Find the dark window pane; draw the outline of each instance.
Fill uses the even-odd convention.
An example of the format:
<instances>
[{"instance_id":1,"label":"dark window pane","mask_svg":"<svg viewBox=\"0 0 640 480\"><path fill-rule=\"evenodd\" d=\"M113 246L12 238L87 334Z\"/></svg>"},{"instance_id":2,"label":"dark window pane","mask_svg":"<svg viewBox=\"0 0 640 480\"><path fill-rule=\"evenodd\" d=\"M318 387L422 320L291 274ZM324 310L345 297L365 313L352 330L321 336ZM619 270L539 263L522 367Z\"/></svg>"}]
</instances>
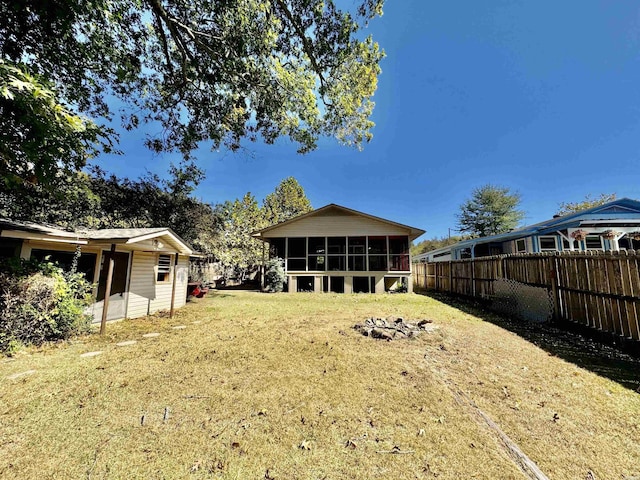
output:
<instances>
[{"instance_id":1,"label":"dark window pane","mask_svg":"<svg viewBox=\"0 0 640 480\"><path fill-rule=\"evenodd\" d=\"M312 271L324 271L326 267L325 262L325 257L323 256L309 256L309 270Z\"/></svg>"},{"instance_id":2,"label":"dark window pane","mask_svg":"<svg viewBox=\"0 0 640 480\"><path fill-rule=\"evenodd\" d=\"M366 241L365 237L348 237L348 254L365 254Z\"/></svg>"},{"instance_id":3,"label":"dark window pane","mask_svg":"<svg viewBox=\"0 0 640 480\"><path fill-rule=\"evenodd\" d=\"M285 256L285 238L273 238L269 240L269 254L270 258L278 257L283 259Z\"/></svg>"},{"instance_id":4,"label":"dark window pane","mask_svg":"<svg viewBox=\"0 0 640 480\"><path fill-rule=\"evenodd\" d=\"M333 256L329 255L328 258L328 263L327 270L332 271L346 271L346 266L345 268L346 262L344 255L338 256Z\"/></svg>"},{"instance_id":5,"label":"dark window pane","mask_svg":"<svg viewBox=\"0 0 640 480\"><path fill-rule=\"evenodd\" d=\"M349 271L366 271L366 263L364 255L349 255L348 265Z\"/></svg>"},{"instance_id":6,"label":"dark window pane","mask_svg":"<svg viewBox=\"0 0 640 480\"><path fill-rule=\"evenodd\" d=\"M589 249L602 249L602 245L601 238L600 236L587 236L585 240L586 242L586 248Z\"/></svg>"},{"instance_id":7,"label":"dark window pane","mask_svg":"<svg viewBox=\"0 0 640 480\"><path fill-rule=\"evenodd\" d=\"M375 277L371 276L373 277L370 277L370 293L375 293L375 286L376 282L375 281Z\"/></svg>"},{"instance_id":8,"label":"dark window pane","mask_svg":"<svg viewBox=\"0 0 640 480\"><path fill-rule=\"evenodd\" d=\"M297 276L297 292L314 292L314 282L315 278L311 276Z\"/></svg>"},{"instance_id":9,"label":"dark window pane","mask_svg":"<svg viewBox=\"0 0 640 480\"><path fill-rule=\"evenodd\" d=\"M344 277L338 276L331 276L330 279L330 291L334 293L344 293Z\"/></svg>"},{"instance_id":10,"label":"dark window pane","mask_svg":"<svg viewBox=\"0 0 640 480\"><path fill-rule=\"evenodd\" d=\"M22 243L22 240L6 239L0 239L0 258L6 258L19 257Z\"/></svg>"},{"instance_id":11,"label":"dark window pane","mask_svg":"<svg viewBox=\"0 0 640 480\"><path fill-rule=\"evenodd\" d=\"M306 238L299 238L288 238L288 257L306 257Z\"/></svg>"},{"instance_id":12,"label":"dark window pane","mask_svg":"<svg viewBox=\"0 0 640 480\"><path fill-rule=\"evenodd\" d=\"M64 252L39 249L32 249L30 257L39 261L44 261L46 257L51 262L58 265L65 270L70 270L74 259L75 253L71 252ZM81 253L77 263L77 272L84 274L85 278L90 282L94 282L94 277L96 258L96 254L92 253Z\"/></svg>"},{"instance_id":13,"label":"dark window pane","mask_svg":"<svg viewBox=\"0 0 640 480\"><path fill-rule=\"evenodd\" d=\"M369 271L387 271L387 255L369 255Z\"/></svg>"},{"instance_id":14,"label":"dark window pane","mask_svg":"<svg viewBox=\"0 0 640 480\"><path fill-rule=\"evenodd\" d=\"M556 241L555 237L540 237L539 242L540 240L540 249L543 250L555 250L556 248Z\"/></svg>"},{"instance_id":15,"label":"dark window pane","mask_svg":"<svg viewBox=\"0 0 640 480\"><path fill-rule=\"evenodd\" d=\"M409 254L409 242L407 236L389 236L389 252L392 254Z\"/></svg>"},{"instance_id":16,"label":"dark window pane","mask_svg":"<svg viewBox=\"0 0 640 480\"><path fill-rule=\"evenodd\" d=\"M302 258L304 259L288 259L287 262L287 270L290 271L302 271L306 270L306 259Z\"/></svg>"},{"instance_id":17,"label":"dark window pane","mask_svg":"<svg viewBox=\"0 0 640 480\"><path fill-rule=\"evenodd\" d=\"M369 293L370 284L369 281L369 277L353 277L353 293Z\"/></svg>"},{"instance_id":18,"label":"dark window pane","mask_svg":"<svg viewBox=\"0 0 640 480\"><path fill-rule=\"evenodd\" d=\"M369 237L368 242L368 250L369 254L387 254L387 242L386 237Z\"/></svg>"},{"instance_id":19,"label":"dark window pane","mask_svg":"<svg viewBox=\"0 0 640 480\"><path fill-rule=\"evenodd\" d=\"M409 255L391 255L391 266L390 271L410 271L409 259Z\"/></svg>"},{"instance_id":20,"label":"dark window pane","mask_svg":"<svg viewBox=\"0 0 640 480\"><path fill-rule=\"evenodd\" d=\"M323 276L322 283L323 281L323 291L324 293L328 293L329 291L329 277L327 276Z\"/></svg>"},{"instance_id":21,"label":"dark window pane","mask_svg":"<svg viewBox=\"0 0 640 480\"><path fill-rule=\"evenodd\" d=\"M346 237L330 237L326 240L328 240L328 254L342 254L346 253Z\"/></svg>"},{"instance_id":22,"label":"dark window pane","mask_svg":"<svg viewBox=\"0 0 640 480\"><path fill-rule=\"evenodd\" d=\"M309 255L316 254L325 254L325 237L310 237L308 240L308 251Z\"/></svg>"}]
</instances>

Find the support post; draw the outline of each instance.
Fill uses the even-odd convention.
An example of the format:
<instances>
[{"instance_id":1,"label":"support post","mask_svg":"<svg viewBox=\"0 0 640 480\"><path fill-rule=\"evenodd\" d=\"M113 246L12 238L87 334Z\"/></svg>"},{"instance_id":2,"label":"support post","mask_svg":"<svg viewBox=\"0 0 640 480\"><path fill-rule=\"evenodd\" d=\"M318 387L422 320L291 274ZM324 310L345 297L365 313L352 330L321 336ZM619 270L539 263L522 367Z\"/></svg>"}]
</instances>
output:
<instances>
[{"instance_id":1,"label":"support post","mask_svg":"<svg viewBox=\"0 0 640 480\"><path fill-rule=\"evenodd\" d=\"M109 261L105 289L105 296L103 300L103 307L101 321L100 331L100 335L104 335L106 332L106 326L108 311L109 300L111 293L112 284L114 267L115 263L115 253L116 245L112 243L108 257Z\"/></svg>"},{"instance_id":2,"label":"support post","mask_svg":"<svg viewBox=\"0 0 640 480\"><path fill-rule=\"evenodd\" d=\"M263 240L262 245L262 256L261 277L261 290L265 290L265 243Z\"/></svg>"},{"instance_id":3,"label":"support post","mask_svg":"<svg viewBox=\"0 0 640 480\"><path fill-rule=\"evenodd\" d=\"M177 275L177 270L179 259L179 255L177 252L175 255L172 284L171 302L170 305L170 318L173 318L174 314L175 296L176 291Z\"/></svg>"}]
</instances>

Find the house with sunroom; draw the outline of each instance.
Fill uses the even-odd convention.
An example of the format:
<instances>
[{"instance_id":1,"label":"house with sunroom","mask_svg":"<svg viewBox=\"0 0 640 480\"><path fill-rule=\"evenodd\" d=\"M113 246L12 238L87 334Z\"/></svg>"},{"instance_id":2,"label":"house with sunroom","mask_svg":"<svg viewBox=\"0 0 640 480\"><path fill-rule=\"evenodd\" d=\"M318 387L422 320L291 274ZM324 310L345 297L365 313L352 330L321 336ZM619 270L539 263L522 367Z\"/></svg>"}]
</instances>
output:
<instances>
[{"instance_id":1,"label":"house with sunroom","mask_svg":"<svg viewBox=\"0 0 640 480\"><path fill-rule=\"evenodd\" d=\"M465 259L505 254L574 251L615 251L623 249L640 250L640 201L624 198L564 216L555 216L551 219L501 234L462 241L451 246L414 256L414 262L432 262Z\"/></svg>"},{"instance_id":2,"label":"house with sunroom","mask_svg":"<svg viewBox=\"0 0 640 480\"><path fill-rule=\"evenodd\" d=\"M51 226L28 222L0 219L0 258L13 257L42 260L46 258L63 266L70 266L78 250L77 270L95 285L93 294L94 302L88 310L95 322L102 321L105 304L107 305L106 320L142 317L161 310L168 310L181 307L186 304L189 267L189 257L193 252L191 247L169 228L126 228L68 231ZM108 272L111 259L114 259L111 280L108 284Z\"/></svg>"},{"instance_id":3,"label":"house with sunroom","mask_svg":"<svg viewBox=\"0 0 640 480\"><path fill-rule=\"evenodd\" d=\"M332 204L253 233L253 237L264 242L264 259L278 257L283 259L287 279L285 291L292 292L375 293L412 290L410 242L423 234L424 230L388 220L334 204Z\"/></svg>"}]
</instances>

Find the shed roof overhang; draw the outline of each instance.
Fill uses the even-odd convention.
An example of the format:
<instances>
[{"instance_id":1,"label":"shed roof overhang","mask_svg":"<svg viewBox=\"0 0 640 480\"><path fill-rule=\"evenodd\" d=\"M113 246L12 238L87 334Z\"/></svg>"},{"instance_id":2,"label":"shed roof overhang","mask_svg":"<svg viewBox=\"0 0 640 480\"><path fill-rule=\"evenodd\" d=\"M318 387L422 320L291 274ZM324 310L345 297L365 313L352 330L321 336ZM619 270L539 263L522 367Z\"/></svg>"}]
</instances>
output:
<instances>
[{"instance_id":1,"label":"shed roof overhang","mask_svg":"<svg viewBox=\"0 0 640 480\"><path fill-rule=\"evenodd\" d=\"M190 246L169 228L110 229L94 230L81 230L70 232L43 225L27 222L23 222L0 219L0 237L38 241L48 243L84 245L98 248L107 247L114 244L128 250L152 251L190 255L194 252Z\"/></svg>"}]
</instances>

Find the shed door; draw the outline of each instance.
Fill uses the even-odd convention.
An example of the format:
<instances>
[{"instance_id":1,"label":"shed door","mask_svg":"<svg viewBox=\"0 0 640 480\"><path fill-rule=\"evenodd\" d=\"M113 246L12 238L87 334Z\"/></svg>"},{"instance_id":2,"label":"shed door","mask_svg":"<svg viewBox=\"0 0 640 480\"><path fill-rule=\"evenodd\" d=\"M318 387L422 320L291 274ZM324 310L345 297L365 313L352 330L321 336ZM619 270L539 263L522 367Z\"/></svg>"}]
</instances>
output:
<instances>
[{"instance_id":1,"label":"shed door","mask_svg":"<svg viewBox=\"0 0 640 480\"><path fill-rule=\"evenodd\" d=\"M115 252L114 256L115 262L113 274L111 291L109 300L107 320L123 318L126 316L126 289L129 258L129 253ZM99 320L102 314L102 307L104 300L106 289L106 280L108 272L108 262L109 252L104 251L102 256L96 302L96 307L94 311L94 316L95 320Z\"/></svg>"}]
</instances>

